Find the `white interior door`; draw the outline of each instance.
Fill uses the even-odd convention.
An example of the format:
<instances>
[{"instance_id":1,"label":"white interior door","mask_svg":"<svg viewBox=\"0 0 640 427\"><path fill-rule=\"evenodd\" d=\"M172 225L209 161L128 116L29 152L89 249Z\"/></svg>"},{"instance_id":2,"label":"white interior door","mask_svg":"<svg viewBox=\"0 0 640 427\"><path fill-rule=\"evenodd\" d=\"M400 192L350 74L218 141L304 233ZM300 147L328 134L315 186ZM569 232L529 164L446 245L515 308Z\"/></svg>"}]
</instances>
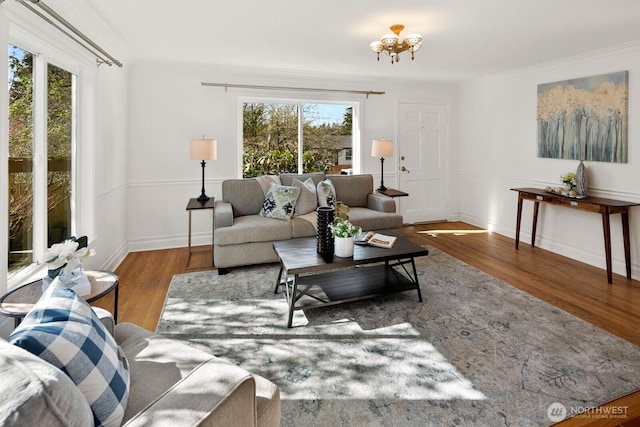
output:
<instances>
[{"instance_id":1,"label":"white interior door","mask_svg":"<svg viewBox=\"0 0 640 427\"><path fill-rule=\"evenodd\" d=\"M400 210L406 223L413 223L446 220L448 211L449 186L448 182L449 172L449 139L447 106L440 104L406 103L399 103L398 138L398 148L399 184L401 190L408 193L409 197L403 197L400 201Z\"/></svg>"}]
</instances>

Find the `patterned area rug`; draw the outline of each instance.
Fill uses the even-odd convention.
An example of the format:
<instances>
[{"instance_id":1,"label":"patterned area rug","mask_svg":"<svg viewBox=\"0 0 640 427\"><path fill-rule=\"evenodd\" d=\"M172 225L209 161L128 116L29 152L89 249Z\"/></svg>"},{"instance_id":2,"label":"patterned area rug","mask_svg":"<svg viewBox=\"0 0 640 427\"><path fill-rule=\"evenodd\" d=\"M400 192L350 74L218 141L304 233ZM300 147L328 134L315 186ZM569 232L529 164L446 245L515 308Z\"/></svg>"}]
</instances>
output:
<instances>
[{"instance_id":1,"label":"patterned area rug","mask_svg":"<svg viewBox=\"0 0 640 427\"><path fill-rule=\"evenodd\" d=\"M282 295L273 292L279 266L269 265L236 269L221 277L214 271L175 275L172 281L157 331L230 360L277 383L282 393L282 426L317 426L546 425L640 389L640 348L514 288L431 247L429 256L416 259L424 303L419 302L415 291L358 302L296 312L293 329L286 328L287 306Z\"/></svg>"}]
</instances>

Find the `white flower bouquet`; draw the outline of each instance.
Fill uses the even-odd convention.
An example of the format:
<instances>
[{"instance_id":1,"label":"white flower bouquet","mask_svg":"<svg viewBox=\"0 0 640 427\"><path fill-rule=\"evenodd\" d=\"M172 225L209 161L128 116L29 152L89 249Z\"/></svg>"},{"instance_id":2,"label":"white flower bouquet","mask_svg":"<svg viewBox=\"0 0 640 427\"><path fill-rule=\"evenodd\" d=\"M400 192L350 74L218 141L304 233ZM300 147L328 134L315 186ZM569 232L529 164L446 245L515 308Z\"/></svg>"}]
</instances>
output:
<instances>
[{"instance_id":1,"label":"white flower bouquet","mask_svg":"<svg viewBox=\"0 0 640 427\"><path fill-rule=\"evenodd\" d=\"M84 236L77 238L73 236L63 242L52 245L45 254L45 261L48 265L48 279L52 281L57 278L60 283L65 286L72 287L82 275L82 260L86 257L94 255L96 251L88 249L88 238Z\"/></svg>"}]
</instances>

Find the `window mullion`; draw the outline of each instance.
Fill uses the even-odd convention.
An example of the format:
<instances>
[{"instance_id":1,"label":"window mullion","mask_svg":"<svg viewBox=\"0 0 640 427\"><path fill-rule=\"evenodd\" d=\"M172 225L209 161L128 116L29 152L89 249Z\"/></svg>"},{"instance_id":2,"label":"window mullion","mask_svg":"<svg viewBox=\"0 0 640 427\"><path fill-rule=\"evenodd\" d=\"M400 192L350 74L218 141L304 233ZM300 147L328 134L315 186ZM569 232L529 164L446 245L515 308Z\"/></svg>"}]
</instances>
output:
<instances>
[{"instance_id":1,"label":"window mullion","mask_svg":"<svg viewBox=\"0 0 640 427\"><path fill-rule=\"evenodd\" d=\"M303 104L297 104L298 114L298 160L298 173L302 173L306 171L303 170L303 149L304 133L304 129Z\"/></svg>"},{"instance_id":2,"label":"window mullion","mask_svg":"<svg viewBox=\"0 0 640 427\"><path fill-rule=\"evenodd\" d=\"M34 120L33 127L33 199L33 262L40 262L46 249L47 235L47 131L47 65L42 55L34 55L34 85L33 116Z\"/></svg>"}]
</instances>

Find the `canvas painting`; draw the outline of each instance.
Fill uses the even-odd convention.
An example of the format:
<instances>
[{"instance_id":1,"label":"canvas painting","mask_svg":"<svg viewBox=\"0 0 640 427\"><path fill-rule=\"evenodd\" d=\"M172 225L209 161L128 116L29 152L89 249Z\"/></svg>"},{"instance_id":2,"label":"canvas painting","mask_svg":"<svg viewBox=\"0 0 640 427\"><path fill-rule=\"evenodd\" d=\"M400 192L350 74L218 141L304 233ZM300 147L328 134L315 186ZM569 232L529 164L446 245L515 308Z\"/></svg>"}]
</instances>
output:
<instances>
[{"instance_id":1,"label":"canvas painting","mask_svg":"<svg viewBox=\"0 0 640 427\"><path fill-rule=\"evenodd\" d=\"M621 163L628 163L628 70L612 73L537 85L538 157Z\"/></svg>"}]
</instances>

